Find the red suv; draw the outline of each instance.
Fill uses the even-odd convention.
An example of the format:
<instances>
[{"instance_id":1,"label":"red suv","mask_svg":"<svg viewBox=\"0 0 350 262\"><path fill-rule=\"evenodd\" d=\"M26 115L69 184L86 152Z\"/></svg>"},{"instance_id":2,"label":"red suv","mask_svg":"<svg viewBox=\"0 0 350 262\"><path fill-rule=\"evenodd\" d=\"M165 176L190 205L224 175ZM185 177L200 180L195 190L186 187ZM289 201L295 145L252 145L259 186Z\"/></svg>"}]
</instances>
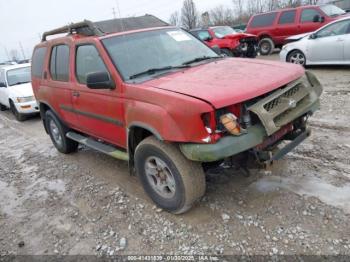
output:
<instances>
[{"instance_id":1,"label":"red suv","mask_svg":"<svg viewBox=\"0 0 350 262\"><path fill-rule=\"evenodd\" d=\"M303 6L291 9L286 9L262 14L254 15L249 21L246 32L248 33L257 35L260 41L259 46L260 53L263 55L269 55L274 49L276 47L280 48L285 42L286 38L296 35L314 31L328 23L346 15L347 15L345 11L333 5L322 5L320 6Z\"/></svg>"},{"instance_id":2,"label":"red suv","mask_svg":"<svg viewBox=\"0 0 350 262\"><path fill-rule=\"evenodd\" d=\"M220 48L221 52L222 53L228 56L241 57L255 58L257 54L258 46L258 38L254 35L247 34L235 31L234 29L228 26L216 26L207 28L197 29L190 30L190 33L204 42L211 48L216 47Z\"/></svg>"},{"instance_id":3,"label":"red suv","mask_svg":"<svg viewBox=\"0 0 350 262\"><path fill-rule=\"evenodd\" d=\"M119 159L128 161L131 173L135 171L148 195L161 208L177 214L185 212L205 194L205 168L220 166L222 162L235 156L253 156L260 161L271 161L279 159L308 137L310 132L306 125L307 119L318 107L322 88L315 76L298 65L267 61L222 57L192 35L181 29L173 27L160 27L105 34L91 22L85 21L45 33L42 42L35 47L32 59L32 83L44 126L54 145L61 152L67 154L76 151L79 143ZM47 40L46 36L68 32L68 36ZM276 147L286 140L290 141L282 147Z\"/></svg>"}]
</instances>

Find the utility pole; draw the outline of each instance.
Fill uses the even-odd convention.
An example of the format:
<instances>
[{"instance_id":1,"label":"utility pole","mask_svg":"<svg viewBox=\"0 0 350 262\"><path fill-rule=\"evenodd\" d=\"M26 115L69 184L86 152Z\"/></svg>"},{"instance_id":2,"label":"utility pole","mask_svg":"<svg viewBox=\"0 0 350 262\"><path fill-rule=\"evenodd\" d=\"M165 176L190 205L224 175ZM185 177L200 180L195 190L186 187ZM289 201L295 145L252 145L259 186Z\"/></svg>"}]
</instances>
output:
<instances>
[{"instance_id":1,"label":"utility pole","mask_svg":"<svg viewBox=\"0 0 350 262\"><path fill-rule=\"evenodd\" d=\"M116 13L115 8L112 8L113 16L115 20L116 18Z\"/></svg>"},{"instance_id":2,"label":"utility pole","mask_svg":"<svg viewBox=\"0 0 350 262\"><path fill-rule=\"evenodd\" d=\"M25 53L21 42L19 42L19 44L22 54L24 61L26 58Z\"/></svg>"}]
</instances>

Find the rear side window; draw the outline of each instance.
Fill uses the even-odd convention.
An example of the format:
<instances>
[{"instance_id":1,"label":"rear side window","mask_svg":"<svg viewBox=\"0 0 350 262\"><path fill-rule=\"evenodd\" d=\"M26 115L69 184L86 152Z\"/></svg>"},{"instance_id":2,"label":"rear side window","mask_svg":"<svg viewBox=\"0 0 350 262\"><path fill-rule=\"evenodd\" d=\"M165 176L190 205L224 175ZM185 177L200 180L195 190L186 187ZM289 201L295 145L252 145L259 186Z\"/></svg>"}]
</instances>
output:
<instances>
[{"instance_id":1,"label":"rear side window","mask_svg":"<svg viewBox=\"0 0 350 262\"><path fill-rule=\"evenodd\" d=\"M32 74L33 76L38 78L42 78L45 56L47 48L46 47L36 48L33 54L32 61Z\"/></svg>"},{"instance_id":2,"label":"rear side window","mask_svg":"<svg viewBox=\"0 0 350 262\"><path fill-rule=\"evenodd\" d=\"M252 21L251 26L251 27L256 28L263 27L267 27L273 25L274 22L276 17L277 13L267 13L269 14L264 14L255 16Z\"/></svg>"},{"instance_id":3,"label":"rear side window","mask_svg":"<svg viewBox=\"0 0 350 262\"><path fill-rule=\"evenodd\" d=\"M304 9L302 12L301 18L301 22L313 22L316 15L317 16L321 16L321 14L315 9Z\"/></svg>"},{"instance_id":4,"label":"rear side window","mask_svg":"<svg viewBox=\"0 0 350 262\"><path fill-rule=\"evenodd\" d=\"M282 12L282 13L279 20L279 24L290 24L295 22L296 12L295 10L290 10L292 11L288 11Z\"/></svg>"},{"instance_id":5,"label":"rear side window","mask_svg":"<svg viewBox=\"0 0 350 262\"><path fill-rule=\"evenodd\" d=\"M58 81L68 82L69 78L69 54L70 50L68 46L66 45L58 45L53 47L51 55L50 64L50 73L53 80Z\"/></svg>"},{"instance_id":6,"label":"rear side window","mask_svg":"<svg viewBox=\"0 0 350 262\"><path fill-rule=\"evenodd\" d=\"M78 80L78 82L82 84L86 84L86 82L87 74L95 72L108 72L107 68L106 67L97 50L94 45L83 45L77 47L76 56L76 76Z\"/></svg>"}]
</instances>

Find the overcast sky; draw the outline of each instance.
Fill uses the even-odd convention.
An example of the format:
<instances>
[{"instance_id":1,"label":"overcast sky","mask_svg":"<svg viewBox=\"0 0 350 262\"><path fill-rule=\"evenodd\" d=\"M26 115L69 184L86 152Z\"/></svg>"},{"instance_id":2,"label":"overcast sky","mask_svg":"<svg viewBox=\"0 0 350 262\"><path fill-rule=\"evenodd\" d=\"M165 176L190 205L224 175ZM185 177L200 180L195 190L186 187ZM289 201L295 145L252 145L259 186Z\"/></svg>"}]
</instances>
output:
<instances>
[{"instance_id":1,"label":"overcast sky","mask_svg":"<svg viewBox=\"0 0 350 262\"><path fill-rule=\"evenodd\" d=\"M31 56L32 48L39 40L39 35L45 31L59 27L71 22L75 22L87 19L94 21L100 21L114 18L112 8L115 8L118 17L117 1L119 2L120 12L122 17L136 15L152 14L162 19L167 21L171 13L181 9L183 0L6 0L0 0L0 61L7 60L5 48L10 52L13 49L17 49L20 56L22 59L22 53L19 45L21 41L26 57ZM232 7L232 0L194 0L198 10L203 12L218 5L224 5Z\"/></svg>"}]
</instances>

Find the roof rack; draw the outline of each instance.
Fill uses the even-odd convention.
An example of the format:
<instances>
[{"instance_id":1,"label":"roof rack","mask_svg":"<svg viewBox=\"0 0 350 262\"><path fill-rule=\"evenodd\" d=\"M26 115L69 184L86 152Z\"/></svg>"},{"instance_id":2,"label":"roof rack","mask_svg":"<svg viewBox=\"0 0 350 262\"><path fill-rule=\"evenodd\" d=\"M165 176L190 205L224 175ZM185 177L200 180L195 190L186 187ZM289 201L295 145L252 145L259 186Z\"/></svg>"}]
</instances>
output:
<instances>
[{"instance_id":1,"label":"roof rack","mask_svg":"<svg viewBox=\"0 0 350 262\"><path fill-rule=\"evenodd\" d=\"M42 37L42 42L46 41L47 36L48 36L65 33L71 34L76 33L82 34L88 36L103 36L104 32L99 28L95 26L92 21L87 20L82 21L84 22L72 23L66 26L49 31L44 33Z\"/></svg>"}]
</instances>

